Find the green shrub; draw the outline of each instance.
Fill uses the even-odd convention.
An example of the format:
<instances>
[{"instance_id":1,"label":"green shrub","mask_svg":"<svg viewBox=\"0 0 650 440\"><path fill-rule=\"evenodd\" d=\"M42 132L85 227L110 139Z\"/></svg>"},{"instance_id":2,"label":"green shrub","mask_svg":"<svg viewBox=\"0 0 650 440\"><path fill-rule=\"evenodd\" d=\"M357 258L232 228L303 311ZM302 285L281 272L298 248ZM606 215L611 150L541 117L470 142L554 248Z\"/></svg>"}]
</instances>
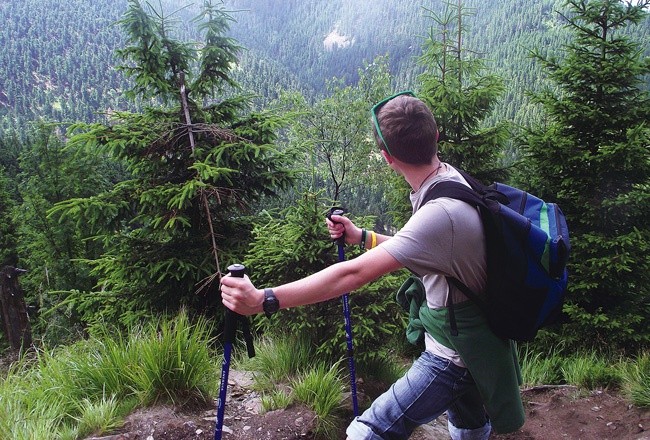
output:
<instances>
[{"instance_id":1,"label":"green shrub","mask_svg":"<svg viewBox=\"0 0 650 440\"><path fill-rule=\"evenodd\" d=\"M324 221L327 210L331 203L316 194L306 193L298 202L276 215L269 215L264 222L260 222L253 228L253 241L245 260L251 278L256 286L260 287L284 284L314 273L338 262L337 246L330 240ZM394 300L395 293L407 275L387 275L349 295L352 330L356 356L358 360L379 354L386 354L389 350L385 343L386 339L403 331L406 316ZM325 302L281 311L270 320L263 317L254 321L256 328L262 332L300 334L306 334L316 347L316 355L323 356L334 362L347 355L342 303L339 298ZM360 252L357 246L346 246L346 260L358 256ZM354 219L357 225L372 228L374 219L368 217Z\"/></svg>"}]
</instances>

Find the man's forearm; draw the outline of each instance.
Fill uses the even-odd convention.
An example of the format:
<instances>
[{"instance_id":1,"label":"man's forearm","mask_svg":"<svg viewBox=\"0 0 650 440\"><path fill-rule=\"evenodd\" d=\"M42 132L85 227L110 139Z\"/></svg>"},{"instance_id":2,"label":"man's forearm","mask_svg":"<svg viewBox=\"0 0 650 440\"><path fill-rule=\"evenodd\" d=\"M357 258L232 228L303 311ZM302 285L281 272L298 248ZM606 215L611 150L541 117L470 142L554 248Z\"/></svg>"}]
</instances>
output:
<instances>
[{"instance_id":1,"label":"man's forearm","mask_svg":"<svg viewBox=\"0 0 650 440\"><path fill-rule=\"evenodd\" d=\"M275 293L280 302L281 309L325 301L353 291L379 277L402 267L392 256L382 249L374 249L354 259L338 263L302 279L274 288Z\"/></svg>"}]
</instances>

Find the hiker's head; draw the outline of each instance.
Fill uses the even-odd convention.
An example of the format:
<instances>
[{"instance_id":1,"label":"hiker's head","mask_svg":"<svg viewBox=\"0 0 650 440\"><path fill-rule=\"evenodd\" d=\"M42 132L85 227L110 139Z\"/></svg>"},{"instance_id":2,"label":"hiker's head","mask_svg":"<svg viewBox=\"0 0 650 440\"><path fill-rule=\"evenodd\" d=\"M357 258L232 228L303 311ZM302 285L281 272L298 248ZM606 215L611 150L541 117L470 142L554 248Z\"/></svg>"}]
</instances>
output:
<instances>
[{"instance_id":1,"label":"hiker's head","mask_svg":"<svg viewBox=\"0 0 650 440\"><path fill-rule=\"evenodd\" d=\"M433 158L437 153L437 139L438 133L436 121L432 113L425 103L414 96L412 92L403 92L392 96L376 104L371 110L375 139L379 147L387 153L397 159L408 164L421 165L431 164Z\"/></svg>"}]
</instances>

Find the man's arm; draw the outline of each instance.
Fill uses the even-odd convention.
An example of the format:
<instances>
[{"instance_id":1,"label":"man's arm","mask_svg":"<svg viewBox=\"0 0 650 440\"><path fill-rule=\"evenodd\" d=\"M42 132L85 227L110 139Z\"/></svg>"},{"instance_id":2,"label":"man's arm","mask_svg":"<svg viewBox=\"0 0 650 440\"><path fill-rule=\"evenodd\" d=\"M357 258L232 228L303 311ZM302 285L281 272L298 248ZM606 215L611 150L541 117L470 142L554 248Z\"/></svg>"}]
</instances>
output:
<instances>
[{"instance_id":1,"label":"man's arm","mask_svg":"<svg viewBox=\"0 0 650 440\"><path fill-rule=\"evenodd\" d=\"M399 270L403 266L386 251L381 248L375 248L356 258L335 264L314 274L293 282L273 288L274 292L280 303L281 308L287 308L320 302L337 297L357 289L387 273ZM222 301L225 306L241 315L249 315L262 312L262 303L264 299L264 290L255 288L247 277L243 278L238 278L227 276L222 279Z\"/></svg>"}]
</instances>

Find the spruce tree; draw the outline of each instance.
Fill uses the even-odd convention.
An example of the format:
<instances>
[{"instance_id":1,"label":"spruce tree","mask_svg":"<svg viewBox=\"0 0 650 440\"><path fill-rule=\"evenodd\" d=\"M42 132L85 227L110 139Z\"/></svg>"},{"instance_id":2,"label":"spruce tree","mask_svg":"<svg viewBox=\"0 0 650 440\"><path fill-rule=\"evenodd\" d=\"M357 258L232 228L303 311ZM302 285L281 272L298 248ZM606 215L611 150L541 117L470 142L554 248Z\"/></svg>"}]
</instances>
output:
<instances>
[{"instance_id":1,"label":"spruce tree","mask_svg":"<svg viewBox=\"0 0 650 440\"><path fill-rule=\"evenodd\" d=\"M488 182L505 179L505 172L498 162L503 151L508 134L508 124L504 122L489 127L484 122L505 90L502 79L496 75L485 73L486 67L485 61L466 47L465 36L468 31L465 18L473 12L464 6L460 0L455 3L447 1L445 11L440 15L428 9L429 17L435 24L430 27L428 37L423 44L423 52L418 61L425 71L419 77L421 88L420 96L432 109L440 130L439 148L442 159L465 170L479 179Z\"/></svg>"},{"instance_id":2,"label":"spruce tree","mask_svg":"<svg viewBox=\"0 0 650 440\"><path fill-rule=\"evenodd\" d=\"M650 71L650 59L642 55L641 46L619 31L629 24L638 23L645 15L649 1L623 2L616 0L568 0L569 13L563 16L575 39L564 48L564 56L560 58L534 51L535 58L541 62L557 89L537 93L534 98L548 113L548 124L528 129L523 138L528 174L524 177L540 196L557 201L567 215L572 243L568 300L564 310L569 320L565 337L584 342L630 348L650 342L648 319L650 312L650 228L647 221L650 210L650 126L650 99L642 80Z\"/></svg>"},{"instance_id":3,"label":"spruce tree","mask_svg":"<svg viewBox=\"0 0 650 440\"><path fill-rule=\"evenodd\" d=\"M153 311L174 310L184 305L201 309L220 306L217 280L228 264L240 259L248 239L250 227L243 214L251 213L262 195L269 195L292 182L292 172L285 167L285 159L274 146L276 130L284 122L276 116L250 111L250 97L239 95L231 74L240 49L235 41L225 36L231 19L223 9L205 0L200 16L196 20L204 38L202 44L189 44L175 39L170 17L158 10L146 9L136 0L130 0L127 12L120 24L127 34L127 46L118 52L124 62L122 69L135 82L129 96L149 104L139 113L113 111L107 124L82 124L72 127L69 147L103 152L124 163L129 174L127 179L116 183L110 190L91 197L72 199L58 204L51 214L74 218L91 226L107 249L102 256L89 262L99 281L93 296L84 291L70 301L82 306L88 321L104 319L129 323Z\"/></svg>"},{"instance_id":4,"label":"spruce tree","mask_svg":"<svg viewBox=\"0 0 650 440\"><path fill-rule=\"evenodd\" d=\"M20 267L27 270L20 280L27 301L36 307L31 316L33 330L46 342L61 343L69 337L75 338L79 335L73 333L79 323L75 311L60 306L59 292L74 289L86 292L94 286L94 280L89 274L89 268L80 261L97 257L101 252L101 245L89 239L89 231L85 224L71 219L58 219L47 215L48 210L55 204L73 197L89 197L109 187L118 172L106 158L66 149L62 131L53 125L40 123L28 137L20 157L20 172L16 177L19 202L12 215L17 228L17 247L20 258Z\"/></svg>"},{"instance_id":5,"label":"spruce tree","mask_svg":"<svg viewBox=\"0 0 650 440\"><path fill-rule=\"evenodd\" d=\"M14 205L14 201L11 195L8 191L9 187L9 181L6 176L3 167L0 166L0 268L7 265L15 266L18 262L16 246L16 227L12 217L12 213Z\"/></svg>"}]
</instances>

